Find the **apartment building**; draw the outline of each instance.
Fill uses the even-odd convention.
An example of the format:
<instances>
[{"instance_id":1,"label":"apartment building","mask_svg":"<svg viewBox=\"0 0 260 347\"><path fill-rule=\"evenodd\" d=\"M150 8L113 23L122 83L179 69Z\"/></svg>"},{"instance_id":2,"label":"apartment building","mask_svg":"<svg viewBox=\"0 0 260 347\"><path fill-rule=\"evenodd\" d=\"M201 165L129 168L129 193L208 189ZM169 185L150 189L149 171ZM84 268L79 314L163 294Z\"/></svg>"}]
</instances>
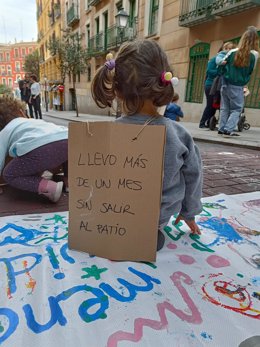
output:
<instances>
[{"instance_id":1,"label":"apartment building","mask_svg":"<svg viewBox=\"0 0 260 347\"><path fill-rule=\"evenodd\" d=\"M9 86L12 90L18 86L18 81L24 77L24 69L23 64L24 66L25 57L29 54L33 53L34 50L37 49L37 42L18 42L20 43L8 44L0 44L0 83Z\"/></svg>"},{"instance_id":2,"label":"apartment building","mask_svg":"<svg viewBox=\"0 0 260 347\"><path fill-rule=\"evenodd\" d=\"M62 10L63 8L62 3L65 7L65 2L58 0L36 0L37 10L38 41L39 46L40 66L40 81L44 97L43 100L45 107L54 108L54 99L57 110L63 110L64 94L63 92L64 88L59 67L59 61L56 56L52 56L49 49L49 45L52 40L59 39L62 35Z\"/></svg>"},{"instance_id":3,"label":"apartment building","mask_svg":"<svg viewBox=\"0 0 260 347\"><path fill-rule=\"evenodd\" d=\"M204 84L207 63L210 58L215 55L223 42L232 40L237 43L239 39L248 26L253 25L260 29L260 0L128 0L68 0L63 3L64 8L63 27L81 35L82 44L88 52L88 69L85 73L77 77L76 90L73 90L72 85L67 78L65 86L66 98L66 109L73 109L75 95L76 93L80 112L86 113L109 114L110 110L98 110L91 97L90 88L91 81L97 68L104 63L107 52L116 53L121 43L138 38L146 38L156 40L166 52L175 75L179 78L180 82L176 89L180 96L180 101L185 114L184 120L198 122L203 111L205 103ZM248 120L252 126L260 126L260 119L258 115L260 106L260 60L249 83L250 94L246 100L246 113ZM127 16L127 22L125 27L118 26L117 20L123 9Z\"/></svg>"}]
</instances>

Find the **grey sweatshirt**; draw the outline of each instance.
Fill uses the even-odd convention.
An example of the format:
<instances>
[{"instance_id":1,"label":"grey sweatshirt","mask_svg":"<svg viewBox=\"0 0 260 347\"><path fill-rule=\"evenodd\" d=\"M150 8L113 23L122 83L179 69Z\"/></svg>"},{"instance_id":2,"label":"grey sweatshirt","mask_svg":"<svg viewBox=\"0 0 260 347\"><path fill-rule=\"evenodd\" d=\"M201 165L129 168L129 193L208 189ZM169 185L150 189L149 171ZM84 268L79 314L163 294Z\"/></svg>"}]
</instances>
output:
<instances>
[{"instance_id":1,"label":"grey sweatshirt","mask_svg":"<svg viewBox=\"0 0 260 347\"><path fill-rule=\"evenodd\" d=\"M166 139L164 165L163 187L162 192L160 219L160 225L169 221L170 217L175 214L181 214L185 219L190 220L202 211L201 197L202 191L202 165L199 151L192 138L185 128L170 119L162 116L153 120L149 125L166 125ZM116 119L116 122L135 124L143 124L152 117L149 116L137 115L126 116Z\"/></svg>"}]
</instances>

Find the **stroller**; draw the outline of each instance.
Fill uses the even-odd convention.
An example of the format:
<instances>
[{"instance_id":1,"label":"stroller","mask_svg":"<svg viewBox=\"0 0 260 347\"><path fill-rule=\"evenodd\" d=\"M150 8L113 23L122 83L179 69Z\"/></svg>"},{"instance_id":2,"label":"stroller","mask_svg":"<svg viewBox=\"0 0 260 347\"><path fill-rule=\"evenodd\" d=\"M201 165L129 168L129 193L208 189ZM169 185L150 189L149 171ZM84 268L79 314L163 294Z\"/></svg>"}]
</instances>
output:
<instances>
[{"instance_id":1,"label":"stroller","mask_svg":"<svg viewBox=\"0 0 260 347\"><path fill-rule=\"evenodd\" d=\"M239 120L237 126L239 132L241 132L244 130L248 130L250 129L250 125L246 120L245 109L243 106L243 109L239 117ZM209 129L213 131L216 130L216 125L217 125L219 121L219 116L220 112L219 110L218 117L215 116L217 115L212 116L209 121ZM221 92L217 91L213 98L213 108L220 110L220 93ZM250 93L248 87L244 87L244 97L246 98Z\"/></svg>"}]
</instances>

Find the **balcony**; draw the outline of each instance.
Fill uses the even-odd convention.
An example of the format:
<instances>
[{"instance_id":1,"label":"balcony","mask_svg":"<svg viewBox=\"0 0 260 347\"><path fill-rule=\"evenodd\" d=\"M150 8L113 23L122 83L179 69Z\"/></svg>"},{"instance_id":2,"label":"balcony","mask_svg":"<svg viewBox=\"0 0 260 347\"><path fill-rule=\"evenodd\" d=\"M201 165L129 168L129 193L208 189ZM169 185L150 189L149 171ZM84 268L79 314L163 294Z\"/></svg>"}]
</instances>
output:
<instances>
[{"instance_id":1,"label":"balcony","mask_svg":"<svg viewBox=\"0 0 260 347\"><path fill-rule=\"evenodd\" d=\"M203 0L183 0L181 3L181 8L179 18L179 26L190 27L206 22L216 19L216 16L226 16L238 13L248 9L260 6L260 0Z\"/></svg>"},{"instance_id":2,"label":"balcony","mask_svg":"<svg viewBox=\"0 0 260 347\"><path fill-rule=\"evenodd\" d=\"M219 0L215 1L214 6L212 10L212 14L215 15L221 16L225 16L233 14L244 11L245 10L256 7L260 5L260 0Z\"/></svg>"},{"instance_id":3,"label":"balcony","mask_svg":"<svg viewBox=\"0 0 260 347\"><path fill-rule=\"evenodd\" d=\"M101 32L90 39L88 46L88 56L94 56L98 55L103 54L109 50L114 49L120 46L123 42L130 41L136 38L137 34L136 17L131 25L132 26L128 25L125 29L120 29L115 25L108 27L105 32Z\"/></svg>"},{"instance_id":4,"label":"balcony","mask_svg":"<svg viewBox=\"0 0 260 347\"><path fill-rule=\"evenodd\" d=\"M58 2L54 4L54 15L55 19L59 18L61 15L61 9L60 2L59 4Z\"/></svg>"},{"instance_id":5,"label":"balcony","mask_svg":"<svg viewBox=\"0 0 260 347\"><path fill-rule=\"evenodd\" d=\"M79 19L78 6L73 4L72 4L68 11L67 12L67 24L68 26L72 26L76 24L78 21L79 23Z\"/></svg>"}]
</instances>

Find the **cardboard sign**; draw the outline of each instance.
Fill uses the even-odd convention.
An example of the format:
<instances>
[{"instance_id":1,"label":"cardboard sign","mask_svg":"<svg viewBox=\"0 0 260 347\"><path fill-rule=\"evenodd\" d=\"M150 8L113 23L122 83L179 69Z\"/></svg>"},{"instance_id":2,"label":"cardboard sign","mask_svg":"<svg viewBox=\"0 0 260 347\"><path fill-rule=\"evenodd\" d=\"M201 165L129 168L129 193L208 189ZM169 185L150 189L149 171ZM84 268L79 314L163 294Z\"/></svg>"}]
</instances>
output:
<instances>
[{"instance_id":1,"label":"cardboard sign","mask_svg":"<svg viewBox=\"0 0 260 347\"><path fill-rule=\"evenodd\" d=\"M156 251L161 197L165 134L165 126L137 125L132 125L109 122L93 122L89 123L69 123L69 231L68 236L69 248L87 252L93 255L115 260L156 261Z\"/></svg>"}]
</instances>

